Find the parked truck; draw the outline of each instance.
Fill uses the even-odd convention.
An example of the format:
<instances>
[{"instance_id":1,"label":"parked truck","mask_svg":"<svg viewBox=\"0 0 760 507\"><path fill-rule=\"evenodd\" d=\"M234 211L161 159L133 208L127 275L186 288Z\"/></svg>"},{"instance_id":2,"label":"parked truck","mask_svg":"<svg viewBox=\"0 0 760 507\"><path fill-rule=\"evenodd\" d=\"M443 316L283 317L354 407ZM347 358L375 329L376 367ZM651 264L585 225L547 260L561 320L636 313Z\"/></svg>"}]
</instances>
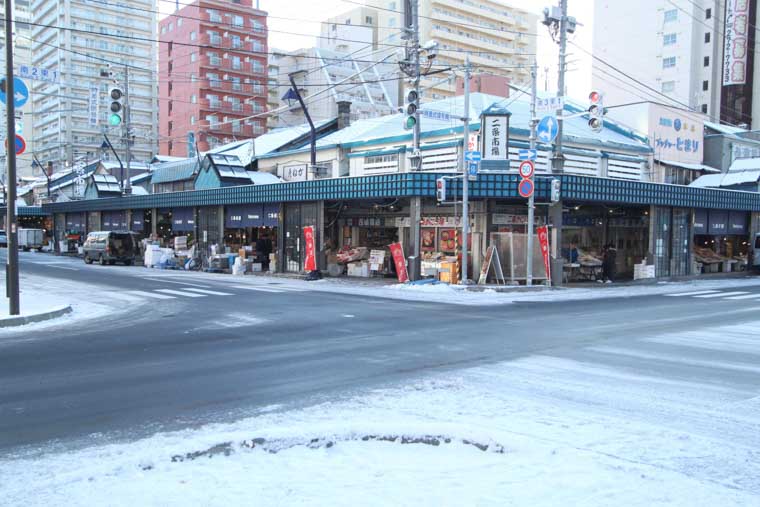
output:
<instances>
[{"instance_id":1,"label":"parked truck","mask_svg":"<svg viewBox=\"0 0 760 507\"><path fill-rule=\"evenodd\" d=\"M33 249L40 251L43 245L44 237L44 230L40 229L34 229L20 228L18 231L18 246L25 251L28 251Z\"/></svg>"}]
</instances>

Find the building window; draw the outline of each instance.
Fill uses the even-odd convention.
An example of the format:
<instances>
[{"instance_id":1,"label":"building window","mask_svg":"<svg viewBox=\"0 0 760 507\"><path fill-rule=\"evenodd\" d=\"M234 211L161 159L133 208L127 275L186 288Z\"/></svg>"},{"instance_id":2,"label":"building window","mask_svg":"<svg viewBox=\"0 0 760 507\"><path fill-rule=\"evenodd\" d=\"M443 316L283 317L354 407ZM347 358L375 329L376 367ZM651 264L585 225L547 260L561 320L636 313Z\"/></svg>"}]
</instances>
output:
<instances>
[{"instance_id":1,"label":"building window","mask_svg":"<svg viewBox=\"0 0 760 507\"><path fill-rule=\"evenodd\" d=\"M253 29L255 33L264 33L264 25L260 22L257 20L253 19L252 22Z\"/></svg>"},{"instance_id":2,"label":"building window","mask_svg":"<svg viewBox=\"0 0 760 507\"><path fill-rule=\"evenodd\" d=\"M705 43L710 43L711 39L711 33L706 31L704 39Z\"/></svg>"},{"instance_id":3,"label":"building window","mask_svg":"<svg viewBox=\"0 0 760 507\"><path fill-rule=\"evenodd\" d=\"M191 97L191 103L193 103L193 104L197 103L197 96L194 94L192 94Z\"/></svg>"},{"instance_id":4,"label":"building window","mask_svg":"<svg viewBox=\"0 0 760 507\"><path fill-rule=\"evenodd\" d=\"M704 80L702 84L702 87L703 91L708 91L709 87L709 82L708 80Z\"/></svg>"},{"instance_id":5,"label":"building window","mask_svg":"<svg viewBox=\"0 0 760 507\"><path fill-rule=\"evenodd\" d=\"M711 19L712 15L712 11L711 8L707 8L705 11L705 19Z\"/></svg>"},{"instance_id":6,"label":"building window","mask_svg":"<svg viewBox=\"0 0 760 507\"><path fill-rule=\"evenodd\" d=\"M239 56L233 56L232 59L232 68L235 70L240 70L241 68L241 60Z\"/></svg>"},{"instance_id":7,"label":"building window","mask_svg":"<svg viewBox=\"0 0 760 507\"><path fill-rule=\"evenodd\" d=\"M242 90L242 86L240 77L233 77L231 78L232 84L232 90L235 91L240 91Z\"/></svg>"},{"instance_id":8,"label":"building window","mask_svg":"<svg viewBox=\"0 0 760 507\"><path fill-rule=\"evenodd\" d=\"M207 12L209 16L210 21L213 22L221 23L222 22L222 18L218 11L211 9L207 9Z\"/></svg>"},{"instance_id":9,"label":"building window","mask_svg":"<svg viewBox=\"0 0 760 507\"><path fill-rule=\"evenodd\" d=\"M236 27L243 27L244 25L244 21L243 17L238 15L234 15L232 24Z\"/></svg>"},{"instance_id":10,"label":"building window","mask_svg":"<svg viewBox=\"0 0 760 507\"><path fill-rule=\"evenodd\" d=\"M241 39L240 36L236 35L232 35L231 38L231 47L234 49L238 49L242 47Z\"/></svg>"},{"instance_id":11,"label":"building window","mask_svg":"<svg viewBox=\"0 0 760 507\"><path fill-rule=\"evenodd\" d=\"M710 58L709 56L705 56L703 60L703 63L704 67L709 67L710 63Z\"/></svg>"},{"instance_id":12,"label":"building window","mask_svg":"<svg viewBox=\"0 0 760 507\"><path fill-rule=\"evenodd\" d=\"M190 119L190 123L191 125L195 125L196 121L196 119L194 115L191 115Z\"/></svg>"},{"instance_id":13,"label":"building window","mask_svg":"<svg viewBox=\"0 0 760 507\"><path fill-rule=\"evenodd\" d=\"M190 54L190 58L191 62L196 62L197 60L197 53L193 52Z\"/></svg>"},{"instance_id":14,"label":"building window","mask_svg":"<svg viewBox=\"0 0 760 507\"><path fill-rule=\"evenodd\" d=\"M373 20L371 16L366 16L365 19L365 24L370 25L372 25L373 21Z\"/></svg>"},{"instance_id":15,"label":"building window","mask_svg":"<svg viewBox=\"0 0 760 507\"><path fill-rule=\"evenodd\" d=\"M191 31L190 34L190 40L193 41L197 40L197 32L195 31Z\"/></svg>"},{"instance_id":16,"label":"building window","mask_svg":"<svg viewBox=\"0 0 760 507\"><path fill-rule=\"evenodd\" d=\"M165 25L161 27L161 34L165 34L167 31L166 27Z\"/></svg>"},{"instance_id":17,"label":"building window","mask_svg":"<svg viewBox=\"0 0 760 507\"><path fill-rule=\"evenodd\" d=\"M664 93L671 93L675 91L675 81L666 81L661 84L663 94Z\"/></svg>"},{"instance_id":18,"label":"building window","mask_svg":"<svg viewBox=\"0 0 760 507\"><path fill-rule=\"evenodd\" d=\"M664 34L663 45L672 45L676 43L677 39L677 34L674 33Z\"/></svg>"},{"instance_id":19,"label":"building window","mask_svg":"<svg viewBox=\"0 0 760 507\"><path fill-rule=\"evenodd\" d=\"M168 25L168 31L172 31L173 29L173 23L170 22Z\"/></svg>"},{"instance_id":20,"label":"building window","mask_svg":"<svg viewBox=\"0 0 760 507\"><path fill-rule=\"evenodd\" d=\"M170 135L173 129L173 123L174 122L170 121L168 123L168 130Z\"/></svg>"},{"instance_id":21,"label":"building window","mask_svg":"<svg viewBox=\"0 0 760 507\"><path fill-rule=\"evenodd\" d=\"M664 12L664 22L672 22L677 20L678 13L677 9L672 9Z\"/></svg>"},{"instance_id":22,"label":"building window","mask_svg":"<svg viewBox=\"0 0 760 507\"><path fill-rule=\"evenodd\" d=\"M388 5L388 9L392 11L395 11L396 9L396 2L390 2Z\"/></svg>"},{"instance_id":23,"label":"building window","mask_svg":"<svg viewBox=\"0 0 760 507\"><path fill-rule=\"evenodd\" d=\"M672 68L676 66L676 57L666 57L668 58L663 58L663 62L662 65L664 69L667 68Z\"/></svg>"},{"instance_id":24,"label":"building window","mask_svg":"<svg viewBox=\"0 0 760 507\"><path fill-rule=\"evenodd\" d=\"M183 23L183 19L182 18L178 18L177 21L177 27L181 27Z\"/></svg>"},{"instance_id":25,"label":"building window","mask_svg":"<svg viewBox=\"0 0 760 507\"><path fill-rule=\"evenodd\" d=\"M702 113L707 114L708 112L708 105L706 104L702 104L701 109Z\"/></svg>"}]
</instances>

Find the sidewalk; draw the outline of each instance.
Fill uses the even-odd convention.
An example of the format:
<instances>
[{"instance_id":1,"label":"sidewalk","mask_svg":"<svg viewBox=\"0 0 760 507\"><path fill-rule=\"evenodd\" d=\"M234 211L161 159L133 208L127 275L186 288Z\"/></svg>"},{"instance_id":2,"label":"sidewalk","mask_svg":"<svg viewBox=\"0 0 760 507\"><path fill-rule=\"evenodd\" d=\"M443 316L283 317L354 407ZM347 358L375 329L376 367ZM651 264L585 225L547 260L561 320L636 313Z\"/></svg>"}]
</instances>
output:
<instances>
[{"instance_id":1,"label":"sidewalk","mask_svg":"<svg viewBox=\"0 0 760 507\"><path fill-rule=\"evenodd\" d=\"M5 297L2 298L2 307L0 307L0 328L11 328L28 324L46 321L68 314L72 312L72 308L67 299L60 296L41 291L27 290L22 290L20 297L20 315L15 315L11 316L9 313L9 299Z\"/></svg>"}]
</instances>

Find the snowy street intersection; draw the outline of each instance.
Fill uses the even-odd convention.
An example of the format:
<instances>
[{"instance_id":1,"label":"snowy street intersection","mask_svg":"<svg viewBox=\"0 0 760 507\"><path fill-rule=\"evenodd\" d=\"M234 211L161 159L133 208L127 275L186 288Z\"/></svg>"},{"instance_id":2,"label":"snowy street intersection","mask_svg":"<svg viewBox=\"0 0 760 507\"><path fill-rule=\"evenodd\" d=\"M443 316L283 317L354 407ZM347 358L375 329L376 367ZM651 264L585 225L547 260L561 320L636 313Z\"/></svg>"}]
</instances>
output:
<instances>
[{"instance_id":1,"label":"snowy street intersection","mask_svg":"<svg viewBox=\"0 0 760 507\"><path fill-rule=\"evenodd\" d=\"M721 280L647 287L572 290L550 294L462 294L441 288L416 291L280 279L159 272L137 268L87 266L72 259L22 255L23 287L45 287L48 295L74 298L75 313L58 321L0 332L0 490L4 505L615 505L760 505L760 279Z\"/></svg>"}]
</instances>

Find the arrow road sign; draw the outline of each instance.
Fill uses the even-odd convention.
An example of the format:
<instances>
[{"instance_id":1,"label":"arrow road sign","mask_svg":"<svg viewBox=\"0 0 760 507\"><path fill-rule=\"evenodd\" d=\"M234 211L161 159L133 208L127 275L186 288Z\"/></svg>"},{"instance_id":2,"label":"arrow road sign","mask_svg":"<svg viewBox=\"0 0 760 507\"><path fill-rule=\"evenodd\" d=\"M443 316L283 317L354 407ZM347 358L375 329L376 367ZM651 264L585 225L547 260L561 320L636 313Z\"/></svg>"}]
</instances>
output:
<instances>
[{"instance_id":1,"label":"arrow road sign","mask_svg":"<svg viewBox=\"0 0 760 507\"><path fill-rule=\"evenodd\" d=\"M518 191L520 195L524 198L529 198L533 195L534 191L534 185L533 180L529 179L522 179L518 185Z\"/></svg>"},{"instance_id":2,"label":"arrow road sign","mask_svg":"<svg viewBox=\"0 0 760 507\"><path fill-rule=\"evenodd\" d=\"M534 165L532 161L526 160L520 163L519 168L519 173L522 178L527 179L532 177L534 173Z\"/></svg>"},{"instance_id":3,"label":"arrow road sign","mask_svg":"<svg viewBox=\"0 0 760 507\"><path fill-rule=\"evenodd\" d=\"M535 149L520 149L518 152L518 156L519 160L536 160L537 156L537 150Z\"/></svg>"},{"instance_id":4,"label":"arrow road sign","mask_svg":"<svg viewBox=\"0 0 760 507\"><path fill-rule=\"evenodd\" d=\"M14 93L14 106L18 108L22 107L28 100L29 96L29 92L27 87L21 78L14 77L13 81ZM7 100L6 93L6 79L0 79L0 101L5 105Z\"/></svg>"},{"instance_id":5,"label":"arrow road sign","mask_svg":"<svg viewBox=\"0 0 760 507\"><path fill-rule=\"evenodd\" d=\"M551 143L556 137L558 133L558 122L555 116L548 115L543 117L537 127L537 135L538 139L545 143Z\"/></svg>"},{"instance_id":6,"label":"arrow road sign","mask_svg":"<svg viewBox=\"0 0 760 507\"><path fill-rule=\"evenodd\" d=\"M479 151L466 151L465 154L465 160L469 162L477 162L481 160L481 152Z\"/></svg>"}]
</instances>

